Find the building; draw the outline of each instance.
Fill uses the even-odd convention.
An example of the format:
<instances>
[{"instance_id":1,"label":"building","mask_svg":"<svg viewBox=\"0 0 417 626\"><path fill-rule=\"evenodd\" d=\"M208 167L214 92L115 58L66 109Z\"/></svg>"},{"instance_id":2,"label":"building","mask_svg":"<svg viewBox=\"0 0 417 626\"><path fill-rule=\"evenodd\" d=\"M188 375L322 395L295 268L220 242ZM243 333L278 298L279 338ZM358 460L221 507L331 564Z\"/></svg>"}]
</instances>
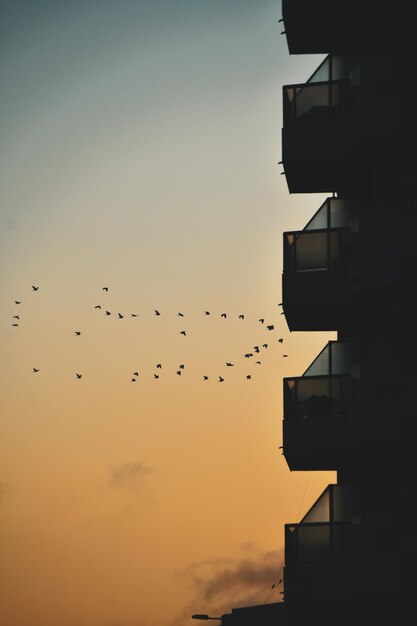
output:
<instances>
[{"instance_id":1,"label":"building","mask_svg":"<svg viewBox=\"0 0 417 626\"><path fill-rule=\"evenodd\" d=\"M417 54L417 2L406 0L282 0L284 28L291 54L322 53L327 56L304 84L285 85L283 91L282 161L290 193L325 193L329 195L320 207L312 207L312 218L302 230L284 233L283 309L291 331L337 330L337 341L331 341L301 376L284 379L283 451L291 471L336 470L337 484L329 485L300 523L285 525L285 599L287 626L363 626L416 626L417 618L416 582L417 560L417 454L414 431L417 420Z\"/></svg>"}]
</instances>

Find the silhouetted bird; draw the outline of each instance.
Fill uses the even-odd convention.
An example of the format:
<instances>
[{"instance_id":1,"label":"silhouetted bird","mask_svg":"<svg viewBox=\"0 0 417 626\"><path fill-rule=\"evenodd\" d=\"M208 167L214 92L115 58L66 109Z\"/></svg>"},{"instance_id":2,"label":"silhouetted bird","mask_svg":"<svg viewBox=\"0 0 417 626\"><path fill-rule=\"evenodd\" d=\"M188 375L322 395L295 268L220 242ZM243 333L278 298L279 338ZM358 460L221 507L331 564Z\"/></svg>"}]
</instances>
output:
<instances>
[{"instance_id":1,"label":"silhouetted bird","mask_svg":"<svg viewBox=\"0 0 417 626\"><path fill-rule=\"evenodd\" d=\"M157 369L162 369L162 364L160 363L159 362L156 366Z\"/></svg>"},{"instance_id":2,"label":"silhouetted bird","mask_svg":"<svg viewBox=\"0 0 417 626\"><path fill-rule=\"evenodd\" d=\"M230 362L226 362L226 366L230 367L233 366L234 366L234 364Z\"/></svg>"},{"instance_id":3,"label":"silhouetted bird","mask_svg":"<svg viewBox=\"0 0 417 626\"><path fill-rule=\"evenodd\" d=\"M123 315L120 313L118 313L118 319L123 319L124 315Z\"/></svg>"},{"instance_id":4,"label":"silhouetted bird","mask_svg":"<svg viewBox=\"0 0 417 626\"><path fill-rule=\"evenodd\" d=\"M184 330L180 332L181 335L186 336L186 330L185 332Z\"/></svg>"},{"instance_id":5,"label":"silhouetted bird","mask_svg":"<svg viewBox=\"0 0 417 626\"><path fill-rule=\"evenodd\" d=\"M263 346L262 347L266 349L268 348L268 344L263 344Z\"/></svg>"},{"instance_id":6,"label":"silhouetted bird","mask_svg":"<svg viewBox=\"0 0 417 626\"><path fill-rule=\"evenodd\" d=\"M180 364L179 367L179 369L183 370L185 366L184 364Z\"/></svg>"},{"instance_id":7,"label":"silhouetted bird","mask_svg":"<svg viewBox=\"0 0 417 626\"><path fill-rule=\"evenodd\" d=\"M246 378L247 380L251 380L251 375L247 375Z\"/></svg>"},{"instance_id":8,"label":"silhouetted bird","mask_svg":"<svg viewBox=\"0 0 417 626\"><path fill-rule=\"evenodd\" d=\"M224 382L224 377L223 379L220 375L219 378L218 382Z\"/></svg>"},{"instance_id":9,"label":"silhouetted bird","mask_svg":"<svg viewBox=\"0 0 417 626\"><path fill-rule=\"evenodd\" d=\"M39 288L40 287L36 286L32 285L32 289L33 291L37 291Z\"/></svg>"},{"instance_id":10,"label":"silhouetted bird","mask_svg":"<svg viewBox=\"0 0 417 626\"><path fill-rule=\"evenodd\" d=\"M13 322L12 327L17 327L20 325L18 323L14 323Z\"/></svg>"},{"instance_id":11,"label":"silhouetted bird","mask_svg":"<svg viewBox=\"0 0 417 626\"><path fill-rule=\"evenodd\" d=\"M281 312L281 316L282 315L286 314L283 312L285 311Z\"/></svg>"},{"instance_id":12,"label":"silhouetted bird","mask_svg":"<svg viewBox=\"0 0 417 626\"><path fill-rule=\"evenodd\" d=\"M288 354L284 354L282 355L284 358L288 357Z\"/></svg>"},{"instance_id":13,"label":"silhouetted bird","mask_svg":"<svg viewBox=\"0 0 417 626\"><path fill-rule=\"evenodd\" d=\"M265 320L264 318L260 318L258 321L263 324Z\"/></svg>"},{"instance_id":14,"label":"silhouetted bird","mask_svg":"<svg viewBox=\"0 0 417 626\"><path fill-rule=\"evenodd\" d=\"M279 343L283 343L284 339L283 338L279 338L278 341Z\"/></svg>"},{"instance_id":15,"label":"silhouetted bird","mask_svg":"<svg viewBox=\"0 0 417 626\"><path fill-rule=\"evenodd\" d=\"M154 375L154 379L159 379L159 375L155 374Z\"/></svg>"},{"instance_id":16,"label":"silhouetted bird","mask_svg":"<svg viewBox=\"0 0 417 626\"><path fill-rule=\"evenodd\" d=\"M260 352L259 346L255 346L254 349L255 352L258 353Z\"/></svg>"},{"instance_id":17,"label":"silhouetted bird","mask_svg":"<svg viewBox=\"0 0 417 626\"><path fill-rule=\"evenodd\" d=\"M14 301L16 305L17 303L17 305L23 302L21 301L19 301L15 300L16 301Z\"/></svg>"},{"instance_id":18,"label":"silhouetted bird","mask_svg":"<svg viewBox=\"0 0 417 626\"><path fill-rule=\"evenodd\" d=\"M278 449L283 449L283 446L279 446Z\"/></svg>"},{"instance_id":19,"label":"silhouetted bird","mask_svg":"<svg viewBox=\"0 0 417 626\"><path fill-rule=\"evenodd\" d=\"M105 313L107 316L111 315L111 312L106 310Z\"/></svg>"},{"instance_id":20,"label":"silhouetted bird","mask_svg":"<svg viewBox=\"0 0 417 626\"><path fill-rule=\"evenodd\" d=\"M239 319L243 319L242 320L244 319L244 315L242 313L240 316L239 314Z\"/></svg>"},{"instance_id":21,"label":"silhouetted bird","mask_svg":"<svg viewBox=\"0 0 417 626\"><path fill-rule=\"evenodd\" d=\"M274 325L268 325L267 328L267 330L271 331L274 330Z\"/></svg>"},{"instance_id":22,"label":"silhouetted bird","mask_svg":"<svg viewBox=\"0 0 417 626\"><path fill-rule=\"evenodd\" d=\"M245 358L249 358L254 356L253 355L252 353L248 353L244 355Z\"/></svg>"},{"instance_id":23,"label":"silhouetted bird","mask_svg":"<svg viewBox=\"0 0 417 626\"><path fill-rule=\"evenodd\" d=\"M278 306L282 306L284 304L282 303L278 303L277 307Z\"/></svg>"},{"instance_id":24,"label":"silhouetted bird","mask_svg":"<svg viewBox=\"0 0 417 626\"><path fill-rule=\"evenodd\" d=\"M82 374L76 373L76 375L77 379L81 379L82 378Z\"/></svg>"},{"instance_id":25,"label":"silhouetted bird","mask_svg":"<svg viewBox=\"0 0 417 626\"><path fill-rule=\"evenodd\" d=\"M222 318L226 319L227 318L227 314L226 313L222 313L221 316Z\"/></svg>"},{"instance_id":26,"label":"silhouetted bird","mask_svg":"<svg viewBox=\"0 0 417 626\"><path fill-rule=\"evenodd\" d=\"M103 287L102 290L108 292L109 288L108 290L108 287Z\"/></svg>"},{"instance_id":27,"label":"silhouetted bird","mask_svg":"<svg viewBox=\"0 0 417 626\"><path fill-rule=\"evenodd\" d=\"M283 579L281 578L278 583L279 586L283 581Z\"/></svg>"},{"instance_id":28,"label":"silhouetted bird","mask_svg":"<svg viewBox=\"0 0 417 626\"><path fill-rule=\"evenodd\" d=\"M18 319L19 321L20 317L17 315L15 315L15 317L14 315L12 319Z\"/></svg>"},{"instance_id":29,"label":"silhouetted bird","mask_svg":"<svg viewBox=\"0 0 417 626\"><path fill-rule=\"evenodd\" d=\"M209 311L208 311L206 311L204 312L206 316L211 314L210 313Z\"/></svg>"},{"instance_id":30,"label":"silhouetted bird","mask_svg":"<svg viewBox=\"0 0 417 626\"><path fill-rule=\"evenodd\" d=\"M177 316L184 317L183 313L179 312L178 311Z\"/></svg>"},{"instance_id":31,"label":"silhouetted bird","mask_svg":"<svg viewBox=\"0 0 417 626\"><path fill-rule=\"evenodd\" d=\"M160 316L160 312L158 310L154 310L154 314L157 316Z\"/></svg>"},{"instance_id":32,"label":"silhouetted bird","mask_svg":"<svg viewBox=\"0 0 417 626\"><path fill-rule=\"evenodd\" d=\"M131 381L132 382L136 382L136 378L132 378Z\"/></svg>"},{"instance_id":33,"label":"silhouetted bird","mask_svg":"<svg viewBox=\"0 0 417 626\"><path fill-rule=\"evenodd\" d=\"M137 376L135 377L139 376L139 372L135 372L134 371L133 376Z\"/></svg>"},{"instance_id":34,"label":"silhouetted bird","mask_svg":"<svg viewBox=\"0 0 417 626\"><path fill-rule=\"evenodd\" d=\"M101 309L102 308L101 305L97 305L93 308L97 309Z\"/></svg>"},{"instance_id":35,"label":"silhouetted bird","mask_svg":"<svg viewBox=\"0 0 417 626\"><path fill-rule=\"evenodd\" d=\"M181 370L179 370L176 372L177 376L181 376L182 373Z\"/></svg>"},{"instance_id":36,"label":"silhouetted bird","mask_svg":"<svg viewBox=\"0 0 417 626\"><path fill-rule=\"evenodd\" d=\"M82 335L81 334L81 331L75 331L75 335L78 336Z\"/></svg>"},{"instance_id":37,"label":"silhouetted bird","mask_svg":"<svg viewBox=\"0 0 417 626\"><path fill-rule=\"evenodd\" d=\"M261 362L260 361L256 361L255 363L261 365Z\"/></svg>"},{"instance_id":38,"label":"silhouetted bird","mask_svg":"<svg viewBox=\"0 0 417 626\"><path fill-rule=\"evenodd\" d=\"M33 368L33 372L35 373L39 372L39 369L35 368Z\"/></svg>"},{"instance_id":39,"label":"silhouetted bird","mask_svg":"<svg viewBox=\"0 0 417 626\"><path fill-rule=\"evenodd\" d=\"M204 380L208 380L208 376L205 376L204 374L203 379Z\"/></svg>"},{"instance_id":40,"label":"silhouetted bird","mask_svg":"<svg viewBox=\"0 0 417 626\"><path fill-rule=\"evenodd\" d=\"M138 317L138 314L135 314L131 313L131 317Z\"/></svg>"},{"instance_id":41,"label":"silhouetted bird","mask_svg":"<svg viewBox=\"0 0 417 626\"><path fill-rule=\"evenodd\" d=\"M272 591L275 587L275 584L272 584L271 589Z\"/></svg>"}]
</instances>

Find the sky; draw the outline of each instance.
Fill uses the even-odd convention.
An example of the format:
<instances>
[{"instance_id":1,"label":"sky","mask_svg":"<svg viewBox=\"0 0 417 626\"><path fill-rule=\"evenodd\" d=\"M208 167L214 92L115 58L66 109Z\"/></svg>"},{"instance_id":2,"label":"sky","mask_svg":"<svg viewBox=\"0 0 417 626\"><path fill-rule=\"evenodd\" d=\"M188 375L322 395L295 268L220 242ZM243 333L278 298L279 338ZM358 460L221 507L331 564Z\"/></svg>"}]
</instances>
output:
<instances>
[{"instance_id":1,"label":"sky","mask_svg":"<svg viewBox=\"0 0 417 626\"><path fill-rule=\"evenodd\" d=\"M178 626L189 624L192 612L219 614L241 605L280 601L282 566L284 524L297 522L335 475L328 472L290 472L282 455L282 377L301 375L332 335L327 333L289 333L281 308L282 231L302 229L325 196L290 196L281 167L282 84L306 80L323 57L290 57L282 31L280 2L262 0L15 0L0 2L0 328L2 348L0 410L0 625L5 626Z\"/></svg>"}]
</instances>

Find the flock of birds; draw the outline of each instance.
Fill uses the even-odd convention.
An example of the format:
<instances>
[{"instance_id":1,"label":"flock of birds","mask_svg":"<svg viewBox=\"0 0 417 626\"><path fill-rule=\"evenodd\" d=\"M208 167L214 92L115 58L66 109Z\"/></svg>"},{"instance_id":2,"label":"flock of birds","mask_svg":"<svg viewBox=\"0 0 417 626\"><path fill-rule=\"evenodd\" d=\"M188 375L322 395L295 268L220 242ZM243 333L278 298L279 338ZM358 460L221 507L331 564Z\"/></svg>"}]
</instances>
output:
<instances>
[{"instance_id":1,"label":"flock of birds","mask_svg":"<svg viewBox=\"0 0 417 626\"><path fill-rule=\"evenodd\" d=\"M269 343L263 343L252 347L251 351L244 353L243 358L248 359L255 358L255 354L260 354L261 350L265 350L269 347ZM265 327L266 331L273 332L275 329L275 324L265 324L265 318L259 318L258 322ZM160 371L163 367L163 363L157 363L154 368L159 371L153 373L153 380L160 380ZM94 308L97 310L104 310L105 317L114 314L110 310L103 308L101 304L97 304ZM17 314L12 316L12 327L19 327L20 315ZM140 374L139 370L131 373L130 382L135 383L138 379ZM176 371L176 376L182 376L185 369L185 364L181 363ZM79 372L75 372L75 380L82 380L83 374ZM123 313L117 312L117 319L121 320L127 316ZM221 312L219 318L227 319L229 315L225 312ZM234 367L235 363L228 361L224 365L229 368ZM31 285L32 292L37 292L40 287L36 285ZM211 311L204 309L203 316L212 316ZM224 376L217 376L217 382L222 383L225 381ZM35 374L40 373L40 368L33 367L31 371ZM161 316L160 310L154 308L154 316ZM202 381L209 381L209 376L205 373L202 377ZM248 381L252 380L252 374L246 374L244 378ZM245 320L245 314L242 313L237 316L239 320ZM184 318L185 316L183 312L177 311L177 317ZM187 336L187 330L181 330L179 334L185 337ZM282 345L284 341L284 337L279 337L276 341ZM81 330L75 330L74 333L77 337L82 335ZM130 317L135 318L139 317L139 313L130 313ZM22 304L23 300L14 300L14 304L18 305ZM109 287L102 287L103 292L109 292ZM255 364L259 366L263 363L259 360L255 360ZM282 358L287 358L289 354L282 354ZM277 305L282 308L282 302ZM281 315L285 314L281 311Z\"/></svg>"}]
</instances>

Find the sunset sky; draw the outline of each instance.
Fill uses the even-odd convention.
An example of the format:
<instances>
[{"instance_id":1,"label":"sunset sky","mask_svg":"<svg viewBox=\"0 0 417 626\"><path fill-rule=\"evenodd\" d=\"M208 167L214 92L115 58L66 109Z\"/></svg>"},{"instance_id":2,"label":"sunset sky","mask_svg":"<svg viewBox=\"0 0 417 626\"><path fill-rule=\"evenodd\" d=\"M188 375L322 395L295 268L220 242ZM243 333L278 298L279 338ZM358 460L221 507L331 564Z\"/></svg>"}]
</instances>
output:
<instances>
[{"instance_id":1,"label":"sunset sky","mask_svg":"<svg viewBox=\"0 0 417 626\"><path fill-rule=\"evenodd\" d=\"M280 17L280 1L273 0L0 0L0 282L1 384L0 407L0 626L187 626L192 612L219 614L239 605L278 601L282 587L270 591L281 575L284 523L297 521L334 477L333 473L290 473L282 454L282 377L301 374L333 334L289 333L281 307L282 231L303 228L325 196L289 196L281 165L282 84L305 81L323 57L289 57ZM243 356L266 342L269 347L247 359Z\"/></svg>"}]
</instances>

